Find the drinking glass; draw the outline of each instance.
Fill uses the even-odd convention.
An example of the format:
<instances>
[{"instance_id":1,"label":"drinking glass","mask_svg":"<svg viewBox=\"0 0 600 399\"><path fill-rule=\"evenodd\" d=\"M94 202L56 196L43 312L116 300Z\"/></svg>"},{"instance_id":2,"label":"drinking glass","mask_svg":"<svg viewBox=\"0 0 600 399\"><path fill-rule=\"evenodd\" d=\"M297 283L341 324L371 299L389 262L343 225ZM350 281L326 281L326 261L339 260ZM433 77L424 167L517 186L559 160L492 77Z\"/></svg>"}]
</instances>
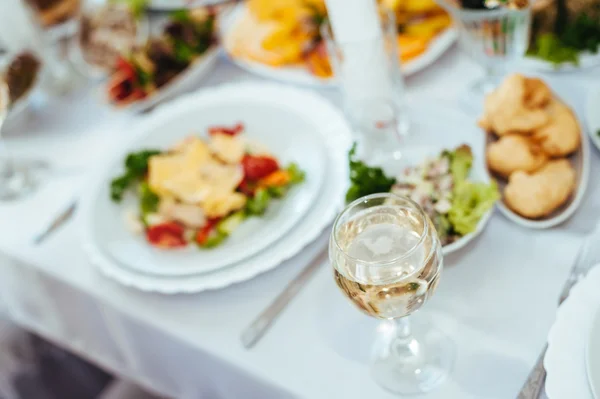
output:
<instances>
[{"instance_id":1,"label":"drinking glass","mask_svg":"<svg viewBox=\"0 0 600 399\"><path fill-rule=\"evenodd\" d=\"M420 333L412 331L409 316L423 306L436 290L443 266L443 261L440 242L432 222L420 207L408 198L389 193L379 193L360 198L348 205L336 219L330 239L329 252L336 283L346 297L360 310L370 316L386 320L378 328L372 354L371 373L376 382L389 391L400 394L415 394L429 391L443 382L452 366L454 357L454 347L451 341L436 330L428 328Z\"/></svg>"},{"instance_id":2,"label":"drinking glass","mask_svg":"<svg viewBox=\"0 0 600 399\"><path fill-rule=\"evenodd\" d=\"M450 0L435 0L449 12L458 27L459 35L459 43L462 49L474 60L483 67L485 72L483 77L472 84L470 88L470 93L480 104L484 96L496 87L505 72L507 66L523 58L528 47L531 21L531 11L529 6L519 9L500 6L494 9L463 9Z\"/></svg>"},{"instance_id":3,"label":"drinking glass","mask_svg":"<svg viewBox=\"0 0 600 399\"><path fill-rule=\"evenodd\" d=\"M328 54L342 97L345 114L351 123L362 151L366 154L365 158L376 158L399 149L402 136L408 133L409 125L406 110L404 80L401 72L397 38L397 27L394 11L383 7L379 9L380 19L380 30L377 35L358 40L346 41L336 39L328 22L321 25L321 35L326 45Z\"/></svg>"}]
</instances>

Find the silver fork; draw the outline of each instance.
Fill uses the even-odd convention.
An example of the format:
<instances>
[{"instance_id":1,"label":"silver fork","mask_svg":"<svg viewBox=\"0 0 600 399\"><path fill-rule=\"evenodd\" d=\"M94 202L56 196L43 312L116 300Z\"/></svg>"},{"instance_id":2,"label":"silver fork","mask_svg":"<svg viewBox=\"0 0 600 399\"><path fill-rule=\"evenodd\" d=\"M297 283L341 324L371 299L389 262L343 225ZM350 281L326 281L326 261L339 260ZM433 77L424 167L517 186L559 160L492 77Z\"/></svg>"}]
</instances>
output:
<instances>
[{"instance_id":1,"label":"silver fork","mask_svg":"<svg viewBox=\"0 0 600 399\"><path fill-rule=\"evenodd\" d=\"M572 287L587 274L592 267L600 262L600 224L598 224L594 230L584 240L580 248L567 280L564 285L559 298L558 305L560 306L568 296ZM543 365L544 358L547 348L546 344L535 365L530 373L517 398L518 399L537 399L540 394L546 378L546 371Z\"/></svg>"}]
</instances>

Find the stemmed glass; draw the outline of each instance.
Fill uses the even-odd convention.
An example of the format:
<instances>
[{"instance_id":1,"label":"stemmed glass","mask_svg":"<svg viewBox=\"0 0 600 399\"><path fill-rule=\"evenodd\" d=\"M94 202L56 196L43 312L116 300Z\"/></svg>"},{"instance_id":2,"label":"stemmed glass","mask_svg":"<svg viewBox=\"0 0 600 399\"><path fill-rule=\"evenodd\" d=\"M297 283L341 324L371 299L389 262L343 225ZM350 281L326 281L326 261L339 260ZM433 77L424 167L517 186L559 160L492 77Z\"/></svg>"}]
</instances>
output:
<instances>
[{"instance_id":1,"label":"stemmed glass","mask_svg":"<svg viewBox=\"0 0 600 399\"><path fill-rule=\"evenodd\" d=\"M334 272L335 281L342 292L358 309L370 316L386 320L378 329L376 341L372 354L371 373L376 382L389 391L400 394L414 394L429 391L443 382L453 364L454 346L450 340L434 329L427 329L421 333L412 331L408 316L420 308L436 290L443 266L443 261L440 242L432 222L420 207L410 199L389 193L381 193L363 197L349 204L336 219L330 239L329 253Z\"/></svg>"},{"instance_id":2,"label":"stemmed glass","mask_svg":"<svg viewBox=\"0 0 600 399\"><path fill-rule=\"evenodd\" d=\"M375 35L351 40L346 40L335 37L333 28L327 21L321 25L320 34L326 46L328 55L342 96L344 111L356 134L360 152L364 154L361 158L375 159L399 151L402 138L408 134L410 127L406 107L406 92L401 71L397 35L398 29L394 12L390 9L382 6L379 10L379 25Z\"/></svg>"},{"instance_id":3,"label":"stemmed glass","mask_svg":"<svg viewBox=\"0 0 600 399\"><path fill-rule=\"evenodd\" d=\"M31 192L37 187L39 182L37 173L47 169L47 165L43 162L30 161L24 161L16 162L7 155L7 151L2 139L2 128L11 110L13 104L11 102L9 88L7 84L4 80L0 79L0 201L16 200Z\"/></svg>"},{"instance_id":4,"label":"stemmed glass","mask_svg":"<svg viewBox=\"0 0 600 399\"><path fill-rule=\"evenodd\" d=\"M496 87L505 72L506 67L522 59L528 49L531 20L531 10L529 5L522 8L513 8L501 5L493 9L468 9L462 8L452 0L435 0L450 13L458 27L459 35L459 43L464 52L484 68L485 75L471 85L469 95L476 103L481 104L484 96Z\"/></svg>"}]
</instances>

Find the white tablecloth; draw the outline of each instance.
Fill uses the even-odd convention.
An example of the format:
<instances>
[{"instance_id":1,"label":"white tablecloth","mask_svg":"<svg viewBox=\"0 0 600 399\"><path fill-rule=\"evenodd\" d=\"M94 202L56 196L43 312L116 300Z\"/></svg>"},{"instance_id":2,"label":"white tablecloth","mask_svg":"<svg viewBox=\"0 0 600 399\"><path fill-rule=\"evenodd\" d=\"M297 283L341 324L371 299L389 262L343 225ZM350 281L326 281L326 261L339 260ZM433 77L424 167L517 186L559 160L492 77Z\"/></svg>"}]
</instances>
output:
<instances>
[{"instance_id":1,"label":"white tablecloth","mask_svg":"<svg viewBox=\"0 0 600 399\"><path fill-rule=\"evenodd\" d=\"M325 236L299 255L273 271L227 289L193 295L162 296L130 290L108 280L91 267L78 243L78 216L41 246L33 246L32 237L75 197L86 176L85 171L102 160L104 154L127 138L127 129L138 117L119 113L100 103L96 91L83 92L61 99L9 126L7 145L15 156L45 157L57 167L55 173L35 195L21 202L0 205L0 304L19 323L117 373L158 392L178 398L393 398L370 380L365 362L369 345L369 335L376 322L357 313L335 289L329 269L324 266L254 349L245 351L239 340L240 331L266 306L324 244ZM515 225L496 212L484 233L465 249L446 258L446 268L437 294L418 316L428 318L455 341L458 350L452 377L440 388L422 398L514 398L542 348L555 314L558 295L582 238L600 217L600 187L595 183L600 167L597 150L593 149L590 185L582 206L571 220L559 227L543 231L528 230ZM433 102L462 114L458 99L468 83L482 72L454 48L433 67L408 79L408 88L413 104L422 108ZM573 87L573 98L567 99L581 112L583 96L599 69L572 74L547 75L550 81ZM223 61L206 85L256 78ZM337 102L334 90L322 94ZM440 134L452 134L440 122ZM465 120L474 122L476 115L466 115Z\"/></svg>"}]
</instances>

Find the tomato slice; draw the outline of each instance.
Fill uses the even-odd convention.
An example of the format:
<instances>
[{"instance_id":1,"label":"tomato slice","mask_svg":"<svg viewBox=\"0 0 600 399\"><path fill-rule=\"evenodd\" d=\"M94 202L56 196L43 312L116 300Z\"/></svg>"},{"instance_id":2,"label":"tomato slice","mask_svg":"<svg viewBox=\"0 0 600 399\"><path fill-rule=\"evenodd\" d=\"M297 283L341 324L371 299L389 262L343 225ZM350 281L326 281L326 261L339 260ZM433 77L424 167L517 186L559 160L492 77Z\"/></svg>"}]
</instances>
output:
<instances>
[{"instance_id":1,"label":"tomato slice","mask_svg":"<svg viewBox=\"0 0 600 399\"><path fill-rule=\"evenodd\" d=\"M201 245L205 243L208 239L211 233L215 227L219 220L220 219L209 219L205 225L199 229L197 230L195 240L197 243Z\"/></svg>"},{"instance_id":2,"label":"tomato slice","mask_svg":"<svg viewBox=\"0 0 600 399\"><path fill-rule=\"evenodd\" d=\"M265 156L255 156L246 154L242 160L242 167L243 165L245 179L250 180L258 180L278 170L279 166L277 160L271 157Z\"/></svg>"},{"instance_id":3,"label":"tomato slice","mask_svg":"<svg viewBox=\"0 0 600 399\"><path fill-rule=\"evenodd\" d=\"M167 222L149 227L146 231L146 239L154 246L165 249L185 247L188 244L184 238L184 228L180 225L174 222Z\"/></svg>"},{"instance_id":4,"label":"tomato slice","mask_svg":"<svg viewBox=\"0 0 600 399\"><path fill-rule=\"evenodd\" d=\"M257 188L258 184L255 182L250 181L245 178L244 178L238 187L238 191L250 197L253 197Z\"/></svg>"},{"instance_id":5,"label":"tomato slice","mask_svg":"<svg viewBox=\"0 0 600 399\"><path fill-rule=\"evenodd\" d=\"M209 133L210 135L219 134L223 134L231 136L234 136L240 133L244 130L244 125L241 123L239 123L230 128L222 126L218 126L210 127L209 129Z\"/></svg>"},{"instance_id":6,"label":"tomato slice","mask_svg":"<svg viewBox=\"0 0 600 399\"><path fill-rule=\"evenodd\" d=\"M128 60L123 57L119 57L117 60L116 66L116 70L127 74L132 79L136 76L136 72L134 67Z\"/></svg>"}]
</instances>

